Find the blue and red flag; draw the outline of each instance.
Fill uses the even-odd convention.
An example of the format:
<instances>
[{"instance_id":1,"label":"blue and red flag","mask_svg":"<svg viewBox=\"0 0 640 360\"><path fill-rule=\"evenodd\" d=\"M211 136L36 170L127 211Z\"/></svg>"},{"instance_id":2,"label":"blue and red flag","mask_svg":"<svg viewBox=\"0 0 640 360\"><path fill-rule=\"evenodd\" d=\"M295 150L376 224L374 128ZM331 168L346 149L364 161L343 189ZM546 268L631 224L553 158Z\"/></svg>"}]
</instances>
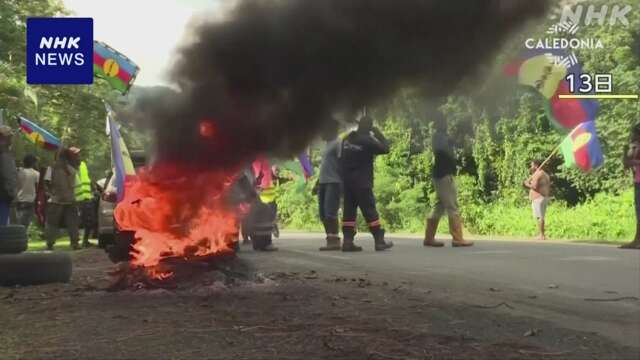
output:
<instances>
[{"instance_id":1,"label":"blue and red flag","mask_svg":"<svg viewBox=\"0 0 640 360\"><path fill-rule=\"evenodd\" d=\"M50 132L44 129L37 125L33 122L19 115L18 120L20 129L27 137L31 141L38 146L44 149L54 151L58 150L61 146L62 143L61 140Z\"/></svg>"},{"instance_id":2,"label":"blue and red flag","mask_svg":"<svg viewBox=\"0 0 640 360\"><path fill-rule=\"evenodd\" d=\"M561 151L565 159L565 167L577 167L586 172L599 168L604 163L604 159L594 122L590 121L578 125L565 139L560 146Z\"/></svg>"}]
</instances>

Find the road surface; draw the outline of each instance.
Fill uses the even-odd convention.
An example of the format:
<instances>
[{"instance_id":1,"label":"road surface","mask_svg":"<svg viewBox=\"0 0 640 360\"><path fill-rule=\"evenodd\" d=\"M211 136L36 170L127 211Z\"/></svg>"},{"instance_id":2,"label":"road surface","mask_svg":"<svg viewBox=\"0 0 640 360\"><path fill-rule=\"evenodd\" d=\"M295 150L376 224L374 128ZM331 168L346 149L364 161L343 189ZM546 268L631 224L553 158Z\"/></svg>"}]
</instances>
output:
<instances>
[{"instance_id":1,"label":"road surface","mask_svg":"<svg viewBox=\"0 0 640 360\"><path fill-rule=\"evenodd\" d=\"M287 233L274 242L280 249L278 253L262 254L246 250L243 256L255 259L267 271L278 269L284 271L311 270L334 276L366 276L373 279L398 283L418 293L422 292L445 298L456 303L471 304L509 304L496 309L518 316L524 316L549 321L562 328L596 333L622 345L640 348L640 251L620 250L613 246L584 244L523 241L477 241L476 246L469 248L452 248L449 241L445 248L424 248L419 239L389 237L396 245L391 251L380 253L373 252L373 240L369 234L360 234L356 242L364 247L363 253L322 252L316 251L323 242L323 236L319 234Z\"/></svg>"}]
</instances>

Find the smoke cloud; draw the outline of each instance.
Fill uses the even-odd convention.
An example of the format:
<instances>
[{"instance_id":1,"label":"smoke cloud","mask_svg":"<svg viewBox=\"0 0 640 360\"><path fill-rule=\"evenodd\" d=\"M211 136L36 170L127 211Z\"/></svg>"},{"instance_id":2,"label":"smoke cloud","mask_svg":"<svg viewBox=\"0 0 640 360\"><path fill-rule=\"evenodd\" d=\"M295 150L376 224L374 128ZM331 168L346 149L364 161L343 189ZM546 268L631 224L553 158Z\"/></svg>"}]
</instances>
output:
<instances>
[{"instance_id":1,"label":"smoke cloud","mask_svg":"<svg viewBox=\"0 0 640 360\"><path fill-rule=\"evenodd\" d=\"M551 0L270 0L241 0L220 18L195 24L188 44L179 49L170 77L176 90L156 91L139 99L135 113L152 127L155 134L157 157L215 167L236 165L262 153L287 157L304 148L335 113L353 114L365 105L372 106L392 96L402 87L417 87L427 96L440 97L448 94L476 73L480 67L488 62L508 37L528 20L544 15Z\"/></svg>"}]
</instances>

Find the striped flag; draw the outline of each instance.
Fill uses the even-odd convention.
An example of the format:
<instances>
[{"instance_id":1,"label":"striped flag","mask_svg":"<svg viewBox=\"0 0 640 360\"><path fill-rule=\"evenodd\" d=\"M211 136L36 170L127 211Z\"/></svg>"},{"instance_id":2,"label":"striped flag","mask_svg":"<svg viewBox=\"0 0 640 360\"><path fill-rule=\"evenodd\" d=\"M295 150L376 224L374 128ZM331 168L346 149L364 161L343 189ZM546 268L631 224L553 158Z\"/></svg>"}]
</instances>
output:
<instances>
[{"instance_id":1,"label":"striped flag","mask_svg":"<svg viewBox=\"0 0 640 360\"><path fill-rule=\"evenodd\" d=\"M139 67L127 57L104 43L98 41L94 41L93 60L94 76L105 79L113 88L125 95L133 83L139 71Z\"/></svg>"},{"instance_id":2,"label":"striped flag","mask_svg":"<svg viewBox=\"0 0 640 360\"><path fill-rule=\"evenodd\" d=\"M565 50L533 50L527 52L519 59L507 65L504 70L507 75L518 77L518 81L523 85L532 87L544 97L545 112L548 118L557 129L565 133L569 132L577 126L585 122L594 121L599 110L599 102L592 99L560 99L559 95L571 95L569 83L565 76L574 74L576 79L581 79L582 67L575 54L568 55ZM582 87L582 79L575 82L578 88Z\"/></svg>"},{"instance_id":3,"label":"striped flag","mask_svg":"<svg viewBox=\"0 0 640 360\"><path fill-rule=\"evenodd\" d=\"M35 123L19 115L18 120L20 129L27 137L31 141L38 146L44 149L54 151L60 148L62 143L60 139L48 131L35 124Z\"/></svg>"},{"instance_id":4,"label":"striped flag","mask_svg":"<svg viewBox=\"0 0 640 360\"><path fill-rule=\"evenodd\" d=\"M602 166L604 162L604 158L598 138L594 121L585 122L577 126L565 139L562 143L560 148L565 159L565 167L577 167L586 173Z\"/></svg>"},{"instance_id":5,"label":"striped flag","mask_svg":"<svg viewBox=\"0 0 640 360\"><path fill-rule=\"evenodd\" d=\"M119 202L124 198L125 190L125 183L133 177L135 176L135 170L129 153L125 143L119 131L119 128L115 120L114 121L110 113L108 113L107 118L109 125L109 129L111 140L111 146L112 164L114 169L115 183L117 190L117 201Z\"/></svg>"}]
</instances>

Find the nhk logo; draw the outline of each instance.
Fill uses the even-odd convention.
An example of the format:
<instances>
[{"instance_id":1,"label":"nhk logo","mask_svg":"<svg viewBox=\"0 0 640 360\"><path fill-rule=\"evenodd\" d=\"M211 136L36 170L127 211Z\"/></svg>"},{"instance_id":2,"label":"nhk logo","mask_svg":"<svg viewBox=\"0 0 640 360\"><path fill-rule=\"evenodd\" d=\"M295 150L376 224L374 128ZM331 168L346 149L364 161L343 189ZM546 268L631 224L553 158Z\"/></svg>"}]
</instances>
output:
<instances>
[{"instance_id":1,"label":"nhk logo","mask_svg":"<svg viewBox=\"0 0 640 360\"><path fill-rule=\"evenodd\" d=\"M27 18L27 83L32 84L91 84L93 80L93 19L89 18Z\"/></svg>"},{"instance_id":2,"label":"nhk logo","mask_svg":"<svg viewBox=\"0 0 640 360\"><path fill-rule=\"evenodd\" d=\"M85 61L84 54L80 52L72 53L40 52L35 54L36 58L36 66L45 65L53 66L57 65L66 66L70 66L72 63L77 66L83 66ZM80 40L80 37L69 38L65 37L61 38L57 37L53 38L54 37L42 37L39 48L42 52L43 49L76 49L80 49L78 44Z\"/></svg>"}]
</instances>

